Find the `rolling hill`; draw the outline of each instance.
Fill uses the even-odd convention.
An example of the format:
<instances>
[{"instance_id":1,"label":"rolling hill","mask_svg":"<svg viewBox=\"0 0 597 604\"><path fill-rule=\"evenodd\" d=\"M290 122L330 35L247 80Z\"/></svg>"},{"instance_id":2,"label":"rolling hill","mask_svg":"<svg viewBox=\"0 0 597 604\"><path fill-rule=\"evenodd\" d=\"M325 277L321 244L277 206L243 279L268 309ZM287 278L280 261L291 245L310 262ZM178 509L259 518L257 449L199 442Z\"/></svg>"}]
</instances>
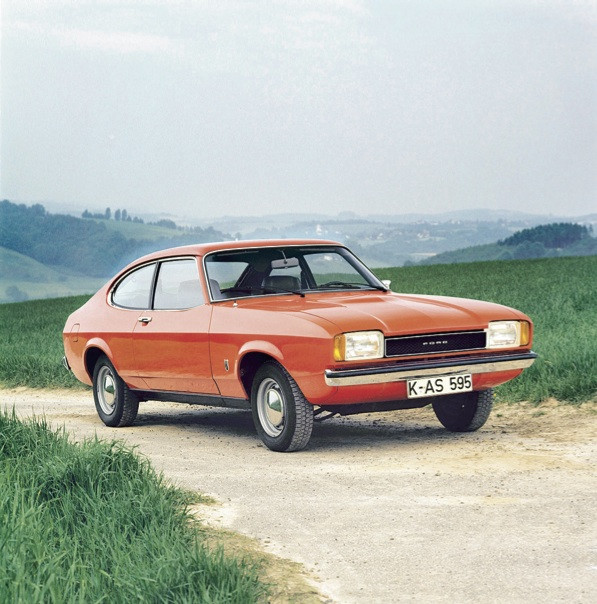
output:
<instances>
[{"instance_id":1,"label":"rolling hill","mask_svg":"<svg viewBox=\"0 0 597 604\"><path fill-rule=\"evenodd\" d=\"M92 277L69 270L64 267L53 267L45 265L27 256L2 247L0 247L0 274L1 278L0 293L0 303L11 302L18 302L31 299L52 298L82 294L93 293L105 282L105 278Z\"/></svg>"},{"instance_id":2,"label":"rolling hill","mask_svg":"<svg viewBox=\"0 0 597 604\"><path fill-rule=\"evenodd\" d=\"M94 292L110 276L129 262L142 255L156 250L185 244L225 239L230 237L211 228L204 229L197 227L190 229L169 228L157 225L91 218L85 219L72 216L48 213L42 205L27 206L23 204L18 205L5 200L0 203L0 302L14 302L37 298L44 298Z\"/></svg>"},{"instance_id":3,"label":"rolling hill","mask_svg":"<svg viewBox=\"0 0 597 604\"><path fill-rule=\"evenodd\" d=\"M521 260L535 258L550 258L568 256L589 256L597 254L597 238L592 236L592 228L574 223L552 223L521 230L506 238L495 243L473 246L444 252L422 260L420 264L445 264L502 260Z\"/></svg>"}]
</instances>

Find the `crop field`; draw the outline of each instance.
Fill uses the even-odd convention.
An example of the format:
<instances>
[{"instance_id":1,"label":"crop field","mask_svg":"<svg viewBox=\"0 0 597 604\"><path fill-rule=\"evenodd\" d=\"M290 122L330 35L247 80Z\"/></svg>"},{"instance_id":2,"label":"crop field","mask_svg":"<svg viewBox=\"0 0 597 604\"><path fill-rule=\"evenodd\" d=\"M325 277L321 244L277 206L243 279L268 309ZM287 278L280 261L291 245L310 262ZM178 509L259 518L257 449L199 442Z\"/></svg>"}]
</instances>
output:
<instances>
[{"instance_id":1,"label":"crop field","mask_svg":"<svg viewBox=\"0 0 597 604\"><path fill-rule=\"evenodd\" d=\"M561 401L576 403L594 399L597 393L597 341L595 326L597 322L597 256L516 261L504 261L464 264L376 269L379 278L392 279L392 289L399 292L433 294L483 299L515 307L528 314L535 323L534 349L540 358L518 378L497 389L498 400L514 402L523 400L537 402L553 397ZM81 387L77 381L63 369L61 332L68 314L87 300L84 296L0 305L0 386L63 387Z\"/></svg>"}]
</instances>

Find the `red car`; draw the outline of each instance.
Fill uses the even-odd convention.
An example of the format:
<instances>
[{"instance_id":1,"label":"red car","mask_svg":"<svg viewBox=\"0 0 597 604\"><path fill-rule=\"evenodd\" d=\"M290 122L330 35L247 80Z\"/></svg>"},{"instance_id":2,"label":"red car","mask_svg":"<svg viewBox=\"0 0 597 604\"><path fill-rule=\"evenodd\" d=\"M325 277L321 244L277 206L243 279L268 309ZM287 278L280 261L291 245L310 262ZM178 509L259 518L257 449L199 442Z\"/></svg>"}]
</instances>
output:
<instances>
[{"instance_id":1,"label":"red car","mask_svg":"<svg viewBox=\"0 0 597 604\"><path fill-rule=\"evenodd\" d=\"M145 256L129 265L67 319L63 334L66 366L83 382L92 386L98 415L107 426L126 426L134 423L141 400L160 400L251 409L257 432L267 447L278 452L304 449L310 438L314 420L330 414L348 414L420 407L431 404L440 422L451 431L471 431L482 427L491 411L493 387L512 379L533 363L531 320L521 312L504 306L474 300L392 293L387 282L382 282L342 244L317 240L270 241L218 243L173 248Z\"/></svg>"}]
</instances>

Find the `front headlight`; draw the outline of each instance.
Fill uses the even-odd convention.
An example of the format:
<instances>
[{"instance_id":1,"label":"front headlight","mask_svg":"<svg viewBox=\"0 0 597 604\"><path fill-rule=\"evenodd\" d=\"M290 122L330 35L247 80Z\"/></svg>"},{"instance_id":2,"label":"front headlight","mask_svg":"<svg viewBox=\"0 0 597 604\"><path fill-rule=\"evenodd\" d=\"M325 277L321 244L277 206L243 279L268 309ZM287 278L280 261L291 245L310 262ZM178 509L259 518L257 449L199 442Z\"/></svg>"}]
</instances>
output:
<instances>
[{"instance_id":1,"label":"front headlight","mask_svg":"<svg viewBox=\"0 0 597 604\"><path fill-rule=\"evenodd\" d=\"M530 332L530 327L528 322L524 321L495 321L489 323L487 331L487 348L496 348L517 347L529 344Z\"/></svg>"},{"instance_id":2,"label":"front headlight","mask_svg":"<svg viewBox=\"0 0 597 604\"><path fill-rule=\"evenodd\" d=\"M382 332L376 331L364 331L347 333L335 336L334 343L334 359L337 361L343 361L362 360L383 358L384 354L384 338Z\"/></svg>"}]
</instances>

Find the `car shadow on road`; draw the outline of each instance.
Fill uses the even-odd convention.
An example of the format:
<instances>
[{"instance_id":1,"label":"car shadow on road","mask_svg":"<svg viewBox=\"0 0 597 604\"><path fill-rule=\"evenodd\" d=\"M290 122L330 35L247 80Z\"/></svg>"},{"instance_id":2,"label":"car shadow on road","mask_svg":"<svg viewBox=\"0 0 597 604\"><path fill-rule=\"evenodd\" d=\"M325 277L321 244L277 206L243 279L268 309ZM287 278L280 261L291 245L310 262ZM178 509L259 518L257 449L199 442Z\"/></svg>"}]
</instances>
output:
<instances>
[{"instance_id":1,"label":"car shadow on road","mask_svg":"<svg viewBox=\"0 0 597 604\"><path fill-rule=\"evenodd\" d=\"M334 418L323 422L316 422L307 450L314 451L345 449L359 449L397 443L404 444L431 441L438 443L465 438L470 439L474 434L456 434L448 432L428 415L413 419L412 415L405 417L402 411L392 413L376 414ZM250 412L241 410L231 410L199 407L191 409L152 409L145 412L141 408L133 429L156 428L169 428L188 436L190 431L197 436L237 439L239 447L243 443L248 443L252 446L259 442Z\"/></svg>"}]
</instances>

